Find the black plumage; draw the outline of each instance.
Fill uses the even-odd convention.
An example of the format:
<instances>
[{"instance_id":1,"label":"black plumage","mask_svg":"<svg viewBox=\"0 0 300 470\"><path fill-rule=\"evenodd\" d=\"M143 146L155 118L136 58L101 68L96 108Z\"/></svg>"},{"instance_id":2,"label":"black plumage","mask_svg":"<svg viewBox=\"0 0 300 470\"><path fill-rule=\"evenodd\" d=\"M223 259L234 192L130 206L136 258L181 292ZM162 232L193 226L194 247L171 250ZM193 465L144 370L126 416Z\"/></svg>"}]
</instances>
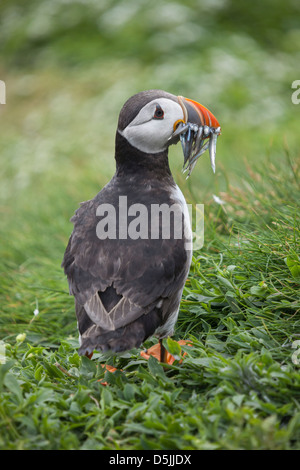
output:
<instances>
[{"instance_id":1,"label":"black plumage","mask_svg":"<svg viewBox=\"0 0 300 470\"><path fill-rule=\"evenodd\" d=\"M165 99L178 103L177 97L159 90L150 90L136 95L128 100L121 111L116 136L115 149L116 171L110 182L91 200L82 203L71 220L74 225L65 253L62 265L68 278L70 293L75 297L75 308L80 336L80 354L91 354L93 350L119 352L138 347L149 337L154 334L161 338L172 334L177 316L183 288L188 274L191 260L191 250L186 248L187 235L184 231L184 224L188 223L182 196L172 177L168 161L169 141L163 150L158 152L144 152L133 145L124 137L123 132L145 106L154 100ZM181 207L182 232L180 238L174 236L174 218L170 228L170 237L166 239L161 236L165 221L161 218L156 229L159 236L153 240L150 233L151 220L148 225L148 238L120 238L119 209L119 197L126 197L128 207L138 203L146 207L149 215L153 204L167 204L169 208L175 203ZM116 211L116 238L99 239L95 230L100 219L96 209L103 204L110 204ZM128 226L131 220L128 216Z\"/></svg>"}]
</instances>

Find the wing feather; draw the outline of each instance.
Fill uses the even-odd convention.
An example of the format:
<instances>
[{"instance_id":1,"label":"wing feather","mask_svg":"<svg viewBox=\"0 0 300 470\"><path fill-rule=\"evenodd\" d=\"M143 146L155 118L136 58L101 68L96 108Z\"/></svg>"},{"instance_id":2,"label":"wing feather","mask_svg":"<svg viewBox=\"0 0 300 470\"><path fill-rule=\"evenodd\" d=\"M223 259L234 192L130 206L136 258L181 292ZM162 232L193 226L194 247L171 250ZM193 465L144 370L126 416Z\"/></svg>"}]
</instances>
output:
<instances>
[{"instance_id":1,"label":"wing feather","mask_svg":"<svg viewBox=\"0 0 300 470\"><path fill-rule=\"evenodd\" d=\"M118 210L119 195L124 195L126 188L116 185L113 179L95 198L89 201L82 203L71 220L75 225L67 246L62 265L68 278L70 293L75 296L76 302L84 307L88 315L95 325L106 331L111 331L127 325L152 309L160 300L174 296L178 299L178 291L182 289L189 269L189 257L184 247L185 239L141 239L133 240L129 238L125 240L115 239L108 239L101 240L97 237L96 228L99 219L96 214L97 208L101 203L111 203ZM135 187L134 199L143 201L147 206L156 201L159 195L160 200L172 203L169 193L162 188L156 188L145 197L144 185L139 196ZM119 299L115 306L108 311L101 300L99 293L104 293L108 287L113 287ZM133 193L127 190L129 204ZM159 189L161 194L156 194Z\"/></svg>"}]
</instances>

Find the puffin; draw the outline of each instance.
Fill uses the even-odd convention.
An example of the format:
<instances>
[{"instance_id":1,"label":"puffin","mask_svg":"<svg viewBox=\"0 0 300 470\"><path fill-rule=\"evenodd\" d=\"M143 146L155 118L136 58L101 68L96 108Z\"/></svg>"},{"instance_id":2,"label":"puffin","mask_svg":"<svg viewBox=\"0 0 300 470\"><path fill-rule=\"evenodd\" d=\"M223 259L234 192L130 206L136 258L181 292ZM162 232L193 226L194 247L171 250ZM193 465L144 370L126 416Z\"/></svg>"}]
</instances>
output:
<instances>
[{"instance_id":1,"label":"puffin","mask_svg":"<svg viewBox=\"0 0 300 470\"><path fill-rule=\"evenodd\" d=\"M191 224L185 198L174 180L170 169L168 157L169 147L181 141L184 157L184 166L191 172L200 155L209 149L213 171L215 166L216 139L220 133L220 125L215 117L207 108L195 101L160 90L146 90L129 97L120 111L115 140L115 159L116 169L112 178L93 199L82 203L71 219L74 226L63 257L62 266L68 280L70 294L74 296L79 338L79 354L91 358L94 351L115 354L141 347L148 338L154 336L158 337L159 357L161 362L167 362L167 354L161 340L173 335L183 290L190 268L192 256L192 235Z\"/></svg>"}]
</instances>

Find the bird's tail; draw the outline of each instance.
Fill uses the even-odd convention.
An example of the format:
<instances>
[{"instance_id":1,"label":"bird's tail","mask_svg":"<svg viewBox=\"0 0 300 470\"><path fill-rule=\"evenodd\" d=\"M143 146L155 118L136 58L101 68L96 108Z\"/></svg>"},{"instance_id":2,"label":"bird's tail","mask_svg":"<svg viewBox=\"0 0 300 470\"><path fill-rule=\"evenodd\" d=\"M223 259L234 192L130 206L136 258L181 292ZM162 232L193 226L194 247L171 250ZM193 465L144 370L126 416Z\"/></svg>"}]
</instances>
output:
<instances>
[{"instance_id":1,"label":"bird's tail","mask_svg":"<svg viewBox=\"0 0 300 470\"><path fill-rule=\"evenodd\" d=\"M83 306L76 305L76 311L78 322L78 326L81 338L81 342L79 350L79 355L89 355L95 350L103 352L120 353L131 349L140 347L143 342L149 337L153 335L158 327L162 324L162 314L160 308L155 308L147 314L144 314L130 324L112 331L105 333L90 320Z\"/></svg>"}]
</instances>

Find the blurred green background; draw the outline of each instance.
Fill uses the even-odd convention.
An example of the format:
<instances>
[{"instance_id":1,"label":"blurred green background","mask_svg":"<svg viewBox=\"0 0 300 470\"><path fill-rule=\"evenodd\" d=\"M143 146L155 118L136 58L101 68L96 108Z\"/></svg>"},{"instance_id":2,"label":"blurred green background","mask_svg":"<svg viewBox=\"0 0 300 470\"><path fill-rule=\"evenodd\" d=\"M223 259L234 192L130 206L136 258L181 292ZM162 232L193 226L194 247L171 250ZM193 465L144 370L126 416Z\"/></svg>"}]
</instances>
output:
<instances>
[{"instance_id":1,"label":"blurred green background","mask_svg":"<svg viewBox=\"0 0 300 470\"><path fill-rule=\"evenodd\" d=\"M246 167L251 167L263 160L282 161L287 153L295 159L299 156L299 120L300 106L292 103L292 82L300 77L300 2L296 0L267 0L252 3L233 0L171 1L151 0L103 1L91 0L2 0L0 7L0 79L6 82L6 105L0 105L0 145L1 173L0 177L1 257L13 266L29 266L31 260L38 265L41 256L59 266L66 242L72 227L69 220L80 201L92 198L114 173L114 140L119 110L127 98L138 91L151 88L159 88L197 100L210 109L221 123L222 133L217 146L217 173L213 175L207 154L201 159L189 180L181 173L183 159L180 145L170 149L170 160L175 178L189 201L205 202L212 200L212 195L228 190L230 184L239 185Z\"/></svg>"},{"instance_id":2,"label":"blurred green background","mask_svg":"<svg viewBox=\"0 0 300 470\"><path fill-rule=\"evenodd\" d=\"M0 34L1 54L0 77L7 84L7 104L0 107L1 131L0 141L2 158L7 173L1 184L1 194L5 197L39 184L37 179L62 190L62 183L78 185L86 167L91 169L91 180L84 179L84 192L80 191L81 199L94 196L95 186L102 185L114 171L114 136L119 110L129 96L143 89L160 88L198 100L214 112L222 126L222 136L218 143L218 178L222 181L222 172L243 167L243 161L251 162L271 154L282 159L282 150L288 147L292 152L297 150L299 143L299 108L291 102L291 83L300 77L300 4L298 0L266 0L249 4L235 0L169 1L151 0L103 1L89 0L2 0L0 8ZM189 184L202 191L208 191L214 181L206 155L199 164ZM171 151L171 163L180 180L185 181L180 174L182 160L180 146Z\"/></svg>"}]
</instances>

